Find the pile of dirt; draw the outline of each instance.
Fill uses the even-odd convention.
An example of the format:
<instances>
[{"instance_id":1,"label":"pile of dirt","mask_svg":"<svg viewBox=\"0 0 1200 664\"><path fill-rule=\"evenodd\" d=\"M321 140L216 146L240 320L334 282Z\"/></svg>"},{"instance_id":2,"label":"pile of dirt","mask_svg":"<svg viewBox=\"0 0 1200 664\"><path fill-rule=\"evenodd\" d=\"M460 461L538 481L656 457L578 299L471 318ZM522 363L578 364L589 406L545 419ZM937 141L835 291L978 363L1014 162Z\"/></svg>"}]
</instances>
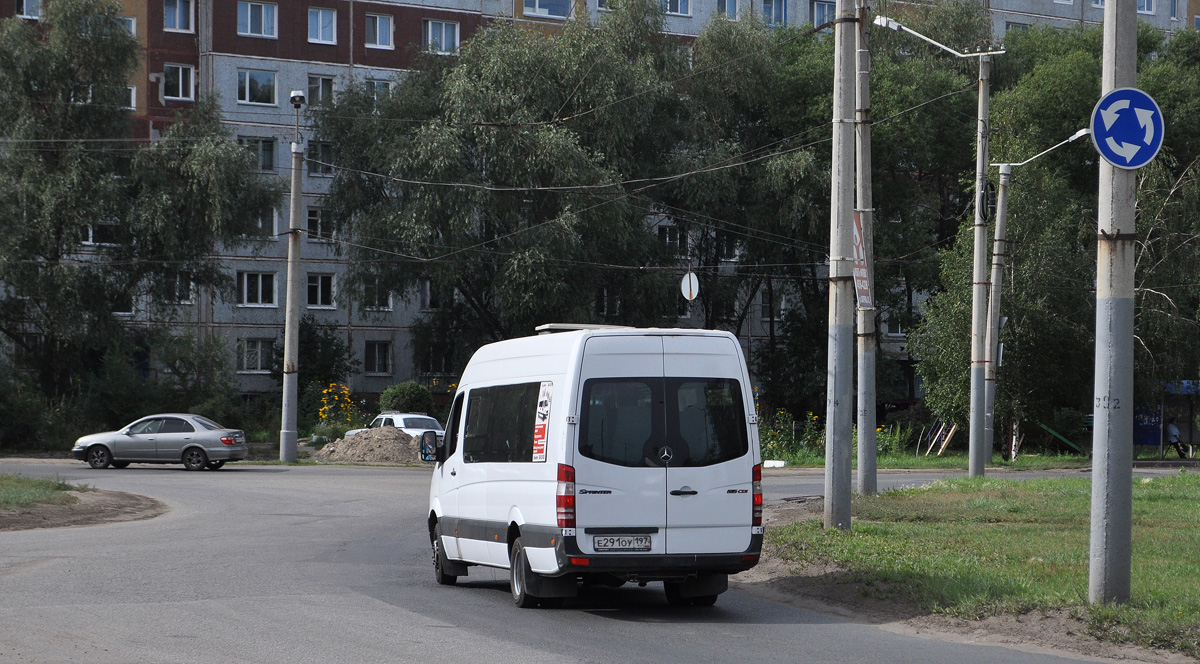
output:
<instances>
[{"instance_id":1,"label":"pile of dirt","mask_svg":"<svg viewBox=\"0 0 1200 664\"><path fill-rule=\"evenodd\" d=\"M342 462L377 463L420 465L419 440L394 427L380 427L363 431L347 438L339 439L324 446L311 457L319 461Z\"/></svg>"}]
</instances>

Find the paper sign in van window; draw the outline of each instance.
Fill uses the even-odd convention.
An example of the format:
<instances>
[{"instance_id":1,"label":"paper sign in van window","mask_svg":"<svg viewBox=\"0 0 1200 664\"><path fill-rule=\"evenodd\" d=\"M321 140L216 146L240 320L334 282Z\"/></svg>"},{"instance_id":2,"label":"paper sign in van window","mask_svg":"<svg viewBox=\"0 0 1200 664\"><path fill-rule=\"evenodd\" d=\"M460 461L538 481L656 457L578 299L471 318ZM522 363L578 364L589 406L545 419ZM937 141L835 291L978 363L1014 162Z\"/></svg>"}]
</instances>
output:
<instances>
[{"instance_id":1,"label":"paper sign in van window","mask_svg":"<svg viewBox=\"0 0 1200 664\"><path fill-rule=\"evenodd\" d=\"M552 381L541 382L538 400L534 430L532 457L532 462L543 462L547 460L546 450L547 430L551 404L552 392Z\"/></svg>"}]
</instances>

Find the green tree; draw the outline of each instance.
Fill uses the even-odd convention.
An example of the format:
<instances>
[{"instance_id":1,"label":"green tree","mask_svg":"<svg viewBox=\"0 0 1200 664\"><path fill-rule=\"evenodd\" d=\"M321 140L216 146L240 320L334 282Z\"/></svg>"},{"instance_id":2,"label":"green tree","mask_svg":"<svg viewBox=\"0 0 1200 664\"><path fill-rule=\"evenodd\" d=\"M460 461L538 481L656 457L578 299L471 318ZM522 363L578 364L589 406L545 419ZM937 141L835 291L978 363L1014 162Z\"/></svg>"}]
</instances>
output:
<instances>
[{"instance_id":1,"label":"green tree","mask_svg":"<svg viewBox=\"0 0 1200 664\"><path fill-rule=\"evenodd\" d=\"M432 394L428 388L414 381L407 381L387 387L381 394L379 401L379 409L415 413L433 414L435 407Z\"/></svg>"},{"instance_id":2,"label":"green tree","mask_svg":"<svg viewBox=\"0 0 1200 664\"><path fill-rule=\"evenodd\" d=\"M353 355L344 335L339 333L335 325L318 322L310 313L301 318L298 333L298 384L306 386L317 385L322 389L333 383L344 383L350 375L357 371L360 363ZM283 343L275 343L272 350L271 377L282 383L283 373Z\"/></svg>"},{"instance_id":3,"label":"green tree","mask_svg":"<svg viewBox=\"0 0 1200 664\"><path fill-rule=\"evenodd\" d=\"M0 334L10 343L18 370L32 373L42 397L52 400L87 391L93 378L105 372L106 351L128 333L111 312L128 310L135 298L178 293L181 283L220 284L219 268L207 259L216 243L233 240L250 230L255 211L273 202L275 193L252 175L252 158L224 132L215 105L202 103L175 123L152 147L120 139L131 139L126 83L138 63L140 46L117 19L122 5L111 0L58 0L43 5L43 18L35 24L19 19L0 20L0 135L8 145L0 157Z\"/></svg>"}]
</instances>

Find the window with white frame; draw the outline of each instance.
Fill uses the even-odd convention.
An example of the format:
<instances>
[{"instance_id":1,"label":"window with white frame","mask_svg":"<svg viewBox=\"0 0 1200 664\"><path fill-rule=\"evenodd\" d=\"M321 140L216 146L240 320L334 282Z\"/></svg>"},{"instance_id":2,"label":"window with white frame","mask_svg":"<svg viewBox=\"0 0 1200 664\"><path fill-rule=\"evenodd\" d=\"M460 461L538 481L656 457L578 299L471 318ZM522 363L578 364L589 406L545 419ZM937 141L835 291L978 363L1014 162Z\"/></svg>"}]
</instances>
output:
<instances>
[{"instance_id":1,"label":"window with white frame","mask_svg":"<svg viewBox=\"0 0 1200 664\"><path fill-rule=\"evenodd\" d=\"M786 24L786 4L785 0L762 0L762 14L768 25L781 26Z\"/></svg>"},{"instance_id":2,"label":"window with white frame","mask_svg":"<svg viewBox=\"0 0 1200 664\"><path fill-rule=\"evenodd\" d=\"M327 104L333 102L334 88L334 77L330 76L312 75L308 75L308 102L310 105L319 104Z\"/></svg>"},{"instance_id":3,"label":"window with white frame","mask_svg":"<svg viewBox=\"0 0 1200 664\"><path fill-rule=\"evenodd\" d=\"M238 70L238 101L242 103L265 105L276 105L276 72L257 70Z\"/></svg>"},{"instance_id":4,"label":"window with white frame","mask_svg":"<svg viewBox=\"0 0 1200 664\"><path fill-rule=\"evenodd\" d=\"M131 316L135 314L134 303L134 299L130 293L114 293L111 298L111 304L110 309L113 314L119 316Z\"/></svg>"},{"instance_id":5,"label":"window with white frame","mask_svg":"<svg viewBox=\"0 0 1200 664\"><path fill-rule=\"evenodd\" d=\"M364 287L364 305L366 309L380 311L390 311L392 307L391 293L383 284L382 280L378 277L373 277L366 280Z\"/></svg>"},{"instance_id":6,"label":"window with white frame","mask_svg":"<svg viewBox=\"0 0 1200 664\"><path fill-rule=\"evenodd\" d=\"M307 163L308 165L308 173L311 175L332 175L333 171L332 161L333 162L332 151L333 147L331 143L324 142L310 141L309 143Z\"/></svg>"},{"instance_id":7,"label":"window with white frame","mask_svg":"<svg viewBox=\"0 0 1200 664\"><path fill-rule=\"evenodd\" d=\"M275 235L275 225L276 213L274 208L268 206L260 209L255 216L253 222L254 222L250 232L255 237L267 239L273 239Z\"/></svg>"},{"instance_id":8,"label":"window with white frame","mask_svg":"<svg viewBox=\"0 0 1200 664\"><path fill-rule=\"evenodd\" d=\"M1055 0L1053 1L1057 4L1064 4L1069 5L1073 4L1073 0Z\"/></svg>"},{"instance_id":9,"label":"window with white frame","mask_svg":"<svg viewBox=\"0 0 1200 664\"><path fill-rule=\"evenodd\" d=\"M569 14L572 3L571 0L524 0L524 14L528 16L543 16L559 18L566 18Z\"/></svg>"},{"instance_id":10,"label":"window with white frame","mask_svg":"<svg viewBox=\"0 0 1200 664\"><path fill-rule=\"evenodd\" d=\"M246 272L238 271L236 277L236 285L238 292L238 304L244 306L275 306L275 274L264 272Z\"/></svg>"},{"instance_id":11,"label":"window with white frame","mask_svg":"<svg viewBox=\"0 0 1200 664\"><path fill-rule=\"evenodd\" d=\"M309 273L307 276L307 303L310 308L333 308L333 281L334 275L330 274L319 274Z\"/></svg>"},{"instance_id":12,"label":"window with white frame","mask_svg":"<svg viewBox=\"0 0 1200 664\"><path fill-rule=\"evenodd\" d=\"M421 311L428 311L435 310L440 308L440 298L437 291L429 278L421 281L419 303Z\"/></svg>"},{"instance_id":13,"label":"window with white frame","mask_svg":"<svg viewBox=\"0 0 1200 664\"><path fill-rule=\"evenodd\" d=\"M192 15L193 9L192 0L164 0L164 30L179 32L193 32Z\"/></svg>"},{"instance_id":14,"label":"window with white frame","mask_svg":"<svg viewBox=\"0 0 1200 664\"><path fill-rule=\"evenodd\" d=\"M832 2L817 1L812 3L812 25L819 26L834 21L836 17L836 4Z\"/></svg>"},{"instance_id":15,"label":"window with white frame","mask_svg":"<svg viewBox=\"0 0 1200 664\"><path fill-rule=\"evenodd\" d=\"M117 244L118 226L115 222L108 221L89 224L84 228L82 242L85 245L98 246L111 246Z\"/></svg>"},{"instance_id":16,"label":"window with white frame","mask_svg":"<svg viewBox=\"0 0 1200 664\"><path fill-rule=\"evenodd\" d=\"M688 246L687 233L682 228L672 225L658 226L659 238L669 253L678 256L688 256Z\"/></svg>"},{"instance_id":17,"label":"window with white frame","mask_svg":"<svg viewBox=\"0 0 1200 664\"><path fill-rule=\"evenodd\" d=\"M383 48L390 49L393 47L392 42L392 17L387 15L366 14L366 28L365 45L369 48Z\"/></svg>"},{"instance_id":18,"label":"window with white frame","mask_svg":"<svg viewBox=\"0 0 1200 664\"><path fill-rule=\"evenodd\" d=\"M1143 14L1154 14L1155 10L1154 4L1154 0L1137 0L1137 12Z\"/></svg>"},{"instance_id":19,"label":"window with white frame","mask_svg":"<svg viewBox=\"0 0 1200 664\"><path fill-rule=\"evenodd\" d=\"M1179 0L1171 0L1170 9L1170 16L1171 20L1179 20Z\"/></svg>"},{"instance_id":20,"label":"window with white frame","mask_svg":"<svg viewBox=\"0 0 1200 664\"><path fill-rule=\"evenodd\" d=\"M238 141L255 157L255 162L257 170L267 172L275 170L275 140L272 138L250 137L239 137Z\"/></svg>"},{"instance_id":21,"label":"window with white frame","mask_svg":"<svg viewBox=\"0 0 1200 664\"><path fill-rule=\"evenodd\" d=\"M424 49L429 52L445 55L457 53L459 45L459 24L455 22L450 22L438 20L423 20L423 33Z\"/></svg>"},{"instance_id":22,"label":"window with white frame","mask_svg":"<svg viewBox=\"0 0 1200 664\"><path fill-rule=\"evenodd\" d=\"M307 211L307 236L310 241L322 241L327 242L332 240L333 236L333 225L332 212L327 209L316 207L309 207Z\"/></svg>"},{"instance_id":23,"label":"window with white frame","mask_svg":"<svg viewBox=\"0 0 1200 664\"><path fill-rule=\"evenodd\" d=\"M768 289L765 285L760 291L760 315L761 321L766 322L781 320L785 309L782 295L773 289Z\"/></svg>"},{"instance_id":24,"label":"window with white frame","mask_svg":"<svg viewBox=\"0 0 1200 664\"><path fill-rule=\"evenodd\" d=\"M124 108L127 110L135 110L137 101L137 90L135 86L127 86L127 104Z\"/></svg>"},{"instance_id":25,"label":"window with white frame","mask_svg":"<svg viewBox=\"0 0 1200 664\"><path fill-rule=\"evenodd\" d=\"M128 31L130 35L135 37L137 36L136 27L136 19L132 17L123 17L117 17L117 19L121 25Z\"/></svg>"},{"instance_id":26,"label":"window with white frame","mask_svg":"<svg viewBox=\"0 0 1200 664\"><path fill-rule=\"evenodd\" d=\"M366 341L364 352L364 372L367 374L390 374L391 363L390 358L391 343L388 341Z\"/></svg>"},{"instance_id":27,"label":"window with white frame","mask_svg":"<svg viewBox=\"0 0 1200 664\"><path fill-rule=\"evenodd\" d=\"M16 15L21 18L36 19L40 19L41 0L16 0Z\"/></svg>"},{"instance_id":28,"label":"window with white frame","mask_svg":"<svg viewBox=\"0 0 1200 664\"><path fill-rule=\"evenodd\" d=\"M268 338L245 338L238 341L237 371L243 373L269 373L275 340Z\"/></svg>"},{"instance_id":29,"label":"window with white frame","mask_svg":"<svg viewBox=\"0 0 1200 664\"><path fill-rule=\"evenodd\" d=\"M737 0L717 0L717 12L732 20L737 20L737 15L738 4Z\"/></svg>"},{"instance_id":30,"label":"window with white frame","mask_svg":"<svg viewBox=\"0 0 1200 664\"><path fill-rule=\"evenodd\" d=\"M308 15L308 39L309 43L328 44L336 44L336 13L335 9L317 8L309 8Z\"/></svg>"},{"instance_id":31,"label":"window with white frame","mask_svg":"<svg viewBox=\"0 0 1200 664\"><path fill-rule=\"evenodd\" d=\"M390 81L377 79L367 79L366 84L367 88L373 99L377 102L388 95L390 91L391 85Z\"/></svg>"},{"instance_id":32,"label":"window with white frame","mask_svg":"<svg viewBox=\"0 0 1200 664\"><path fill-rule=\"evenodd\" d=\"M1104 7L1104 0L1092 0L1092 3L1091 3L1093 7L1102 8Z\"/></svg>"},{"instance_id":33,"label":"window with white frame","mask_svg":"<svg viewBox=\"0 0 1200 664\"><path fill-rule=\"evenodd\" d=\"M237 31L238 35L269 38L277 38L276 5L267 3L240 1L238 5L238 16Z\"/></svg>"},{"instance_id":34,"label":"window with white frame","mask_svg":"<svg viewBox=\"0 0 1200 664\"><path fill-rule=\"evenodd\" d=\"M165 99L174 100L194 100L194 67L187 65L165 64L163 75L163 95Z\"/></svg>"},{"instance_id":35,"label":"window with white frame","mask_svg":"<svg viewBox=\"0 0 1200 664\"><path fill-rule=\"evenodd\" d=\"M726 232L719 232L716 236L716 248L718 257L722 260L726 261L735 260L737 257L738 246L737 239L733 234Z\"/></svg>"},{"instance_id":36,"label":"window with white frame","mask_svg":"<svg viewBox=\"0 0 1200 664\"><path fill-rule=\"evenodd\" d=\"M1015 30L1024 31L1028 30L1030 26L1026 23L1014 22L1008 21L1005 25L1005 29L1006 33Z\"/></svg>"},{"instance_id":37,"label":"window with white frame","mask_svg":"<svg viewBox=\"0 0 1200 664\"><path fill-rule=\"evenodd\" d=\"M171 278L171 282L168 286L170 290L166 293L165 300L168 304L183 305L187 305L194 304L193 293L194 292L193 283L187 275L177 274Z\"/></svg>"},{"instance_id":38,"label":"window with white frame","mask_svg":"<svg viewBox=\"0 0 1200 664\"><path fill-rule=\"evenodd\" d=\"M888 336L903 336L905 333L902 326L899 321L886 318L884 318L882 322L883 333Z\"/></svg>"},{"instance_id":39,"label":"window with white frame","mask_svg":"<svg viewBox=\"0 0 1200 664\"><path fill-rule=\"evenodd\" d=\"M664 8L667 14L684 15L690 15L690 7L689 0L662 0Z\"/></svg>"}]
</instances>

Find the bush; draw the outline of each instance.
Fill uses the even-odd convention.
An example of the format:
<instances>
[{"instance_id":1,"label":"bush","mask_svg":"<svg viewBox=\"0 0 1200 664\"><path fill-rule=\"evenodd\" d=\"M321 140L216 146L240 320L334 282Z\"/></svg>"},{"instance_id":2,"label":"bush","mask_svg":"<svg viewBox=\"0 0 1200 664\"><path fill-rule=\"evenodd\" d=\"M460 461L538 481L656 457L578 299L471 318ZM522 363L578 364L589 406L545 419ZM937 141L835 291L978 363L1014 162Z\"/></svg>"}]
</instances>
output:
<instances>
[{"instance_id":1,"label":"bush","mask_svg":"<svg viewBox=\"0 0 1200 664\"><path fill-rule=\"evenodd\" d=\"M435 409L432 393L426 387L414 381L407 381L390 386L380 394L379 407L381 411L391 410L405 412L432 414Z\"/></svg>"}]
</instances>

